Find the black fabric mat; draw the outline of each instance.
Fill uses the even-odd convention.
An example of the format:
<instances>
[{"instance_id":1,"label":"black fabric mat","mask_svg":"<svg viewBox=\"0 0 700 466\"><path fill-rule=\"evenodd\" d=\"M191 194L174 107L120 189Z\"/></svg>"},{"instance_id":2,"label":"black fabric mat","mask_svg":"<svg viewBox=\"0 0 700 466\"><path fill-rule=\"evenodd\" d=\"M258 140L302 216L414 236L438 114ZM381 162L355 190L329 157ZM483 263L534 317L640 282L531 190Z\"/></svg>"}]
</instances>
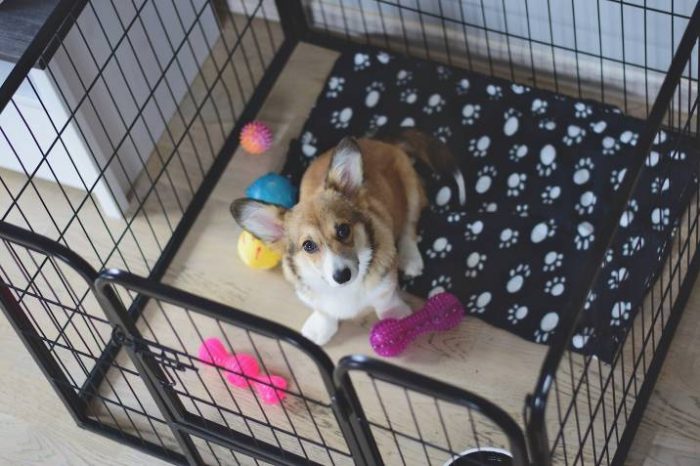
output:
<instances>
[{"instance_id":1,"label":"black fabric mat","mask_svg":"<svg viewBox=\"0 0 700 466\"><path fill-rule=\"evenodd\" d=\"M446 289L457 295L471 314L529 340L547 344L557 330L563 313L574 311L566 306L572 289L587 282L578 272L588 258L603 223L611 221L609 209L627 172L643 122L622 114L618 108L590 101L571 98L421 60L399 57L372 48L359 48L354 52L346 52L338 59L299 139L292 143L283 172L297 184L310 161L348 134L359 136L412 125L445 141L458 158L467 185L467 206L459 207L454 182L420 168L431 203L421 219L419 245L426 265L422 276L401 283L407 291L423 297ZM687 143L662 131L656 138L653 153L647 158L641 184L621 221L622 233L606 256L601 279L588 297L587 311L570 345L576 351L595 354L609 362L613 357L668 252L678 219L696 187L697 155Z\"/></svg>"}]
</instances>

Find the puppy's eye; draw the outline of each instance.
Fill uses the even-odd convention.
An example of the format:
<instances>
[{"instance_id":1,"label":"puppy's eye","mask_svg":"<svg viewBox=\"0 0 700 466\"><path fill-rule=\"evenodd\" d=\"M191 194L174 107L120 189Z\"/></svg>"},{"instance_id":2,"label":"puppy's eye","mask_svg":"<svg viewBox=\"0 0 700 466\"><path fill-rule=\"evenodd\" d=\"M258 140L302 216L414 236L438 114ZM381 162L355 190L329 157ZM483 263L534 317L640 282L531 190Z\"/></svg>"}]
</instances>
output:
<instances>
[{"instance_id":1,"label":"puppy's eye","mask_svg":"<svg viewBox=\"0 0 700 466\"><path fill-rule=\"evenodd\" d=\"M318 247L316 243L310 240L305 240L307 241L304 241L302 246L305 252L310 253L315 253L318 248Z\"/></svg>"},{"instance_id":2,"label":"puppy's eye","mask_svg":"<svg viewBox=\"0 0 700 466\"><path fill-rule=\"evenodd\" d=\"M339 225L336 228L336 234L338 239L340 240L344 240L348 238L350 234L350 226L344 223Z\"/></svg>"}]
</instances>

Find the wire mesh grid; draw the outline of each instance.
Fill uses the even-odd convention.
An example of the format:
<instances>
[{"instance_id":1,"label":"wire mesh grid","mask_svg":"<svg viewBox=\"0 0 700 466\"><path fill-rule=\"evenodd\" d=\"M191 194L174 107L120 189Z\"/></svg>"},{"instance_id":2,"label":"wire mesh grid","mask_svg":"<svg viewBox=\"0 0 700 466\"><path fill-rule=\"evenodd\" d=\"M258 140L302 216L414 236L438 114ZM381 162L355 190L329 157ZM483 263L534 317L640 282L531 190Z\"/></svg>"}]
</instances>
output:
<instances>
[{"instance_id":1,"label":"wire mesh grid","mask_svg":"<svg viewBox=\"0 0 700 466\"><path fill-rule=\"evenodd\" d=\"M159 410L153 405L139 373L127 358L117 358L104 369L110 373L99 386L89 380L112 336L113 326L102 312L91 289L89 270L78 270L53 256L39 252L3 239L2 252L13 259L0 262L0 279L13 296L20 318L15 311L15 318L19 321L17 329L23 338L45 349L45 354L57 370L47 375L54 386L69 393L65 399L76 418L81 423L94 421L109 428L112 435L142 447L151 444L162 448L163 452L179 450ZM22 277L26 283L17 278Z\"/></svg>"},{"instance_id":2,"label":"wire mesh grid","mask_svg":"<svg viewBox=\"0 0 700 466\"><path fill-rule=\"evenodd\" d=\"M148 295L151 300L136 324L139 353L157 362L162 370L160 383L167 388L164 396L173 399L177 407L176 420L196 431L212 433L220 446L258 452L261 458L270 458L276 463L333 464L354 464L347 442L348 430L341 428L333 402L335 392L331 378L332 364L324 353L295 336L288 330L283 332L262 320L247 324L240 320L240 311L204 302L197 303L192 295L182 294L181 299L161 297L169 295L165 289L142 284L134 277L107 276L107 280ZM238 453L231 450L222 464L236 464ZM211 457L219 457L208 446Z\"/></svg>"},{"instance_id":3,"label":"wire mesh grid","mask_svg":"<svg viewBox=\"0 0 700 466\"><path fill-rule=\"evenodd\" d=\"M1 172L0 219L44 235L78 252L96 269L116 267L158 280L185 233L180 226L197 213L196 199L209 183L213 166L230 155L222 152L285 42L274 4L263 0L232 2L237 15L220 1L184 0L168 4L150 1L75 2L36 63L46 67L43 73L30 72L9 99L0 99L0 149L16 170ZM351 444L364 434L350 433L338 409L326 367L279 336L239 326L224 316L160 297L142 301L144 316L137 321L139 340L114 340L114 326L99 307L84 269L68 266L53 256L5 239L0 247L0 291L10 290L24 337L39 344L54 366L49 379L64 389L78 422L175 462L218 464L261 464L286 462L354 465ZM628 114L648 118L695 3L680 0L659 6L612 0L557 2L546 0L486 2L400 0L354 1L315 0L303 2L311 42L332 46L349 41L369 43L404 54L439 61L555 91L618 105ZM672 239L674 248L628 332L625 343L611 364L566 351L553 378L547 413L548 461L557 464L619 464L627 449L689 288L686 277L695 277L700 198L696 192ZM412 389L409 377L394 379L359 370L351 377L364 413L359 422L369 429L366 441L376 443L378 456L388 464L488 464L487 447L514 452L506 430L478 410L443 398L444 393ZM698 51L697 40L660 121L665 130L686 138L698 138ZM260 362L261 373L283 374L288 382L281 405L263 403L260 389L273 389L266 380L202 359L198 349L204 338L219 337L228 353L249 353ZM166 398L171 397L181 409L168 413L123 344L160 368ZM139 293L119 285L120 308L127 309ZM189 441L196 456L186 457ZM246 381L241 388L230 379Z\"/></svg>"},{"instance_id":4,"label":"wire mesh grid","mask_svg":"<svg viewBox=\"0 0 700 466\"><path fill-rule=\"evenodd\" d=\"M321 43L328 34L345 40L370 44L406 55L436 61L556 92L616 105L630 115L647 117L695 5L695 1L653 2L634 2L610 0L582 1L527 0L473 1L382 0L370 1L306 0L307 19L311 27L321 34Z\"/></svg>"},{"instance_id":5,"label":"wire mesh grid","mask_svg":"<svg viewBox=\"0 0 700 466\"><path fill-rule=\"evenodd\" d=\"M359 421L369 432L379 457L384 464L409 465L473 465L520 464L524 461L525 447L519 429L510 419L508 415L484 401L476 402L473 395L460 392L452 387L446 388L439 382L375 361L357 357L341 360L335 377L352 384L364 414Z\"/></svg>"},{"instance_id":6,"label":"wire mesh grid","mask_svg":"<svg viewBox=\"0 0 700 466\"><path fill-rule=\"evenodd\" d=\"M609 365L593 356L586 356L566 350L558 368L551 375L551 390L546 423L550 434L548 460L553 464L577 465L581 464L618 464L629 447L662 361L661 346L667 347L686 301L697 270L696 253L700 237L698 231L699 196L697 175L699 166L695 168L695 179L688 188L690 193L679 192L680 188L668 185L669 167L658 163L658 154L651 148L646 154L642 170L651 175L659 186L642 186L650 190L658 200L671 195L680 199L689 194L690 199L666 244L670 251L658 276L653 280L643 303L635 310L619 300L610 311L610 319L621 321L633 319L624 336L624 342ZM658 143L673 135L675 144L670 157L685 158L688 143L695 145L698 135L698 88L692 89L691 78L698 72L697 55L699 44L696 34L692 39L692 51L684 65L683 75L672 89L672 94L664 110L662 127L653 137ZM657 208L652 214L652 222L664 223L669 213ZM624 211L621 225L631 224L634 208ZM593 337L584 329L572 337L582 339ZM602 272L598 280L608 280L610 275ZM590 294L587 306L596 299ZM635 248L645 247L641 242Z\"/></svg>"},{"instance_id":7,"label":"wire mesh grid","mask_svg":"<svg viewBox=\"0 0 700 466\"><path fill-rule=\"evenodd\" d=\"M209 1L191 0L167 4L145 0L124 2L77 2L72 10L65 12L64 29L70 28L65 35L57 33L46 48L54 53L42 72L30 72L0 113L0 152L7 154L12 172L2 173L0 204L1 219L43 234L80 252L96 269L111 266L147 275L153 271L218 156L227 139L283 41L280 26L267 20L269 5L241 3L242 14L225 13L218 16Z\"/></svg>"}]
</instances>

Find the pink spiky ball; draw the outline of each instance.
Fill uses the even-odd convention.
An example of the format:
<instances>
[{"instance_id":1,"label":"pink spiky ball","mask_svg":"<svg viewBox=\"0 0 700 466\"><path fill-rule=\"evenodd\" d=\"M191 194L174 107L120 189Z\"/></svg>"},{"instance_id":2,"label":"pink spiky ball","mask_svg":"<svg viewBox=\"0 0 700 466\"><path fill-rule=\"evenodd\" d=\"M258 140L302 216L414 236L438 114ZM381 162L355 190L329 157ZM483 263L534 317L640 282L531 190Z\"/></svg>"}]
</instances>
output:
<instances>
[{"instance_id":1,"label":"pink spiky ball","mask_svg":"<svg viewBox=\"0 0 700 466\"><path fill-rule=\"evenodd\" d=\"M272 143L273 137L271 129L264 123L260 121L252 121L244 126L240 135L240 142L243 149L252 154L256 155L261 154L268 150Z\"/></svg>"}]
</instances>

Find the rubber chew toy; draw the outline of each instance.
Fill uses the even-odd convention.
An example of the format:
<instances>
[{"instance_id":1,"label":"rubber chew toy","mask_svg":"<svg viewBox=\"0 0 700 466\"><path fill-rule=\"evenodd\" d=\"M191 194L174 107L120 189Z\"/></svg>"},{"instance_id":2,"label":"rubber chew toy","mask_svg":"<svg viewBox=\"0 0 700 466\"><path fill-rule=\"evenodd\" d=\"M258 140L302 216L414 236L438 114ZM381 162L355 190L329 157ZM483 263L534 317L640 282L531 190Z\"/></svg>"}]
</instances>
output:
<instances>
[{"instance_id":1,"label":"rubber chew toy","mask_svg":"<svg viewBox=\"0 0 700 466\"><path fill-rule=\"evenodd\" d=\"M227 369L226 377L230 383L238 387L244 388L251 385L263 402L270 404L279 404L286 396L285 390L288 382L282 377L274 375L261 375L257 360L253 356L244 353L230 354L218 338L209 338L204 341L199 349L199 359L206 363L215 365Z\"/></svg>"},{"instance_id":2,"label":"rubber chew toy","mask_svg":"<svg viewBox=\"0 0 700 466\"><path fill-rule=\"evenodd\" d=\"M273 140L272 132L268 126L264 123L259 121L252 121L244 126L240 134L240 142L243 149L252 154L256 155L261 154L270 148Z\"/></svg>"},{"instance_id":3,"label":"rubber chew toy","mask_svg":"<svg viewBox=\"0 0 700 466\"><path fill-rule=\"evenodd\" d=\"M381 356L392 357L401 354L416 337L424 333L438 331L447 331L457 326L464 317L464 310L458 299L450 293L444 292L429 298L423 308L411 315L401 319L394 319L390 318L381 320L374 325L370 333L370 343L375 352Z\"/></svg>"}]
</instances>

